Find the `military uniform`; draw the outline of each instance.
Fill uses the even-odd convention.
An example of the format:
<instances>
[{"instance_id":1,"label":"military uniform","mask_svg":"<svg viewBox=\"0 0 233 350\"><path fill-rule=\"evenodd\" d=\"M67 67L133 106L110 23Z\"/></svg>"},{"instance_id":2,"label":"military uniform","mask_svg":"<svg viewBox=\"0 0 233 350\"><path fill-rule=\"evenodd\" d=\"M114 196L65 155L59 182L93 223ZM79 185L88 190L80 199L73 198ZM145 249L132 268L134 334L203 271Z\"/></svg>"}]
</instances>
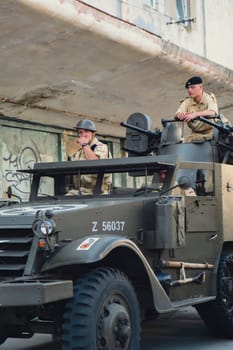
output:
<instances>
[{"instance_id":1,"label":"military uniform","mask_svg":"<svg viewBox=\"0 0 233 350\"><path fill-rule=\"evenodd\" d=\"M95 175L82 175L81 177L80 186L80 190L81 194L93 194L93 191L95 187L97 176ZM90 145L90 146L93 151L98 157L100 159L112 158L107 145L101 142L95 137ZM108 194L111 183L111 175L106 175L105 177L104 175L104 180L101 191L102 194ZM67 195L78 195L79 193L79 179L78 175L73 177L74 189L69 191ZM86 160L83 149L80 149L72 158L72 160Z\"/></svg>"},{"instance_id":2,"label":"military uniform","mask_svg":"<svg viewBox=\"0 0 233 350\"><path fill-rule=\"evenodd\" d=\"M111 158L109 155L108 146L105 144L101 142L95 137L90 145L90 146L98 158L101 159ZM83 149L81 149L73 156L73 160L86 160Z\"/></svg>"},{"instance_id":3,"label":"military uniform","mask_svg":"<svg viewBox=\"0 0 233 350\"><path fill-rule=\"evenodd\" d=\"M191 187L190 187L187 189L182 189L178 187L174 189L173 189L171 194L174 196L182 195L183 196L196 196L196 194L195 190Z\"/></svg>"},{"instance_id":4,"label":"military uniform","mask_svg":"<svg viewBox=\"0 0 233 350\"><path fill-rule=\"evenodd\" d=\"M193 100L193 98L188 97L182 101L176 113L195 112L207 110L211 110L218 114L218 108L216 99L214 95L215 94L203 92L202 100L198 103ZM189 127L190 127L192 131L190 135L185 139L185 142L197 141L202 140L211 140L213 136L213 127L205 123L198 120L193 120L187 123Z\"/></svg>"}]
</instances>

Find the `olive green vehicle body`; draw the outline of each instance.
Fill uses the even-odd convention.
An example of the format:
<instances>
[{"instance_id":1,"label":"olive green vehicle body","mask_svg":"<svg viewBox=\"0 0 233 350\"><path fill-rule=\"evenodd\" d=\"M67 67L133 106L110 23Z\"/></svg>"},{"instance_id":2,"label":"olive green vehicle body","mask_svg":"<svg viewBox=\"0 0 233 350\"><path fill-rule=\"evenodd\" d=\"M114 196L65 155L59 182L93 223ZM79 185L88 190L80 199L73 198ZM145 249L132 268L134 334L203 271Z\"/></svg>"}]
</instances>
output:
<instances>
[{"instance_id":1,"label":"olive green vehicle body","mask_svg":"<svg viewBox=\"0 0 233 350\"><path fill-rule=\"evenodd\" d=\"M208 161L200 160L210 142L205 142L200 145L190 144L178 144L179 149L169 154L169 144L165 153L163 149L153 155L143 155L120 159L109 159L105 160L44 163L35 164L34 169L24 170L32 176L30 202L0 207L0 327L1 337L30 337L35 332L53 333L58 336L62 321L63 308L67 300L73 297L73 283L85 274L99 267L110 267L123 272L131 282L136 292L140 308L142 320L189 305L197 305L215 300L217 293L216 277L220 258L223 254L233 253L233 221L231 213L233 206L233 188L232 165L215 161L206 156ZM100 190L104 172L111 174L125 172L133 178L140 173L152 175L161 170L165 170L168 175L162 191L150 189L151 183L144 182L144 187L127 189L117 186L107 195L101 195ZM211 190L202 195L188 196L173 193L173 188L178 188L177 181L183 174L193 176L200 169L207 174L211 174ZM95 193L89 196L66 196L65 178L74 174L98 174ZM53 196L39 196L40 179L46 176L53 178L55 182ZM38 233L37 221L53 220L54 227L52 235ZM185 157L180 157L180 146L184 151ZM197 152L192 151L190 147L199 147ZM189 156L195 159L186 160Z\"/></svg>"}]
</instances>

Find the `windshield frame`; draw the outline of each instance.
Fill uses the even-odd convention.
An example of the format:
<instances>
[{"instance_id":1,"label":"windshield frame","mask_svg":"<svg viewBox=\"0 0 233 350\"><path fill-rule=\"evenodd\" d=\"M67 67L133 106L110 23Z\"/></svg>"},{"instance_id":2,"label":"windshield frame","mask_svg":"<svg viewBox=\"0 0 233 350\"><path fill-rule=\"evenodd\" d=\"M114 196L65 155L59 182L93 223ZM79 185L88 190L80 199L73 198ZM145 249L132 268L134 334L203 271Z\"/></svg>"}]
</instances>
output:
<instances>
[{"instance_id":1,"label":"windshield frame","mask_svg":"<svg viewBox=\"0 0 233 350\"><path fill-rule=\"evenodd\" d=\"M168 176L166 180L165 187L169 187L171 183L174 174L176 161L175 157L165 156L147 156L143 157L136 157L122 158L81 161L71 161L42 163L36 163L33 169L20 170L20 172L32 173L32 183L29 201L39 200L39 192L40 180L44 175L54 179L54 197L48 194L48 198L59 197L65 196L65 192L64 189L66 176L92 174L96 174L97 178L93 196L99 196L101 193L101 187L105 174L126 173L133 177L140 175L145 177L145 185L146 191L149 186L147 179L148 175L153 175L158 171L167 169Z\"/></svg>"}]
</instances>

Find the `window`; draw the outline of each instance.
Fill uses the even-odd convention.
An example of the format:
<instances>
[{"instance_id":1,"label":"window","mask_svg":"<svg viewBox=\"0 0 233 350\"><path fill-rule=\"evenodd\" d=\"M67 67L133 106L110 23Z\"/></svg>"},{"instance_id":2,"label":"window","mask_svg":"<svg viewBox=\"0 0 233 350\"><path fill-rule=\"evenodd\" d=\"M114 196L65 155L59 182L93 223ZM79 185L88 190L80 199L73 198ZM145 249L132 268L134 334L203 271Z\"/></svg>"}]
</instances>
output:
<instances>
[{"instance_id":1,"label":"window","mask_svg":"<svg viewBox=\"0 0 233 350\"><path fill-rule=\"evenodd\" d=\"M180 20L186 19L190 17L190 1L188 0L176 0L176 11L177 19Z\"/></svg>"},{"instance_id":2,"label":"window","mask_svg":"<svg viewBox=\"0 0 233 350\"><path fill-rule=\"evenodd\" d=\"M155 9L157 9L158 5L158 0L144 0L144 4L145 4Z\"/></svg>"},{"instance_id":3,"label":"window","mask_svg":"<svg viewBox=\"0 0 233 350\"><path fill-rule=\"evenodd\" d=\"M165 4L166 4L166 8L165 11L167 16L170 17L170 21L166 23L169 24L181 24L188 29L189 29L192 22L195 22L196 19L193 15L196 13L195 8L195 2L192 2L192 5L190 0L179 0L173 1L167 0ZM193 17L190 16L192 15Z\"/></svg>"}]
</instances>

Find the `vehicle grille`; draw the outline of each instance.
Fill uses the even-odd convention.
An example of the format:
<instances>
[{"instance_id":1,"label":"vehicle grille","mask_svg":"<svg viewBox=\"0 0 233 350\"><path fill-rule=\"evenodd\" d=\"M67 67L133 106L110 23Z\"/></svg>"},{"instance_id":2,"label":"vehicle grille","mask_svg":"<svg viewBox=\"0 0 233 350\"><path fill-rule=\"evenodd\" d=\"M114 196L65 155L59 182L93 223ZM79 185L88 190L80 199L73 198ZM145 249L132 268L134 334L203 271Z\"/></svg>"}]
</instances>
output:
<instances>
[{"instance_id":1,"label":"vehicle grille","mask_svg":"<svg viewBox=\"0 0 233 350\"><path fill-rule=\"evenodd\" d=\"M9 278L15 277L19 277L23 275L25 267L29 253L32 243L33 237L33 233L31 229L1 229L0 232L0 278L4 279Z\"/></svg>"}]
</instances>

